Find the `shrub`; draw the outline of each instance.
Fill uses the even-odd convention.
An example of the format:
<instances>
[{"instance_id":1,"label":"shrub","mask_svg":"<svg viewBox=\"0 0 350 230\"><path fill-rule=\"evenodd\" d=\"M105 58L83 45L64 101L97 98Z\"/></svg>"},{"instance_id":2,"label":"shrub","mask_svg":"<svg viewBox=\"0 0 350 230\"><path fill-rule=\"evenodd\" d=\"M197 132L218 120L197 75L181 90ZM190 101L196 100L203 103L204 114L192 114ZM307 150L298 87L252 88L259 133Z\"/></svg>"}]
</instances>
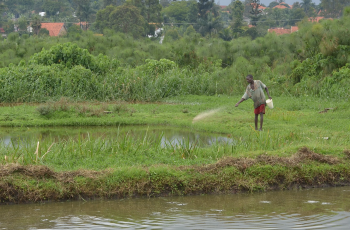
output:
<instances>
[{"instance_id":1,"label":"shrub","mask_svg":"<svg viewBox=\"0 0 350 230\"><path fill-rule=\"evenodd\" d=\"M165 59L160 59L159 61L155 60L147 59L145 60L146 64L138 67L138 69L148 74L160 74L164 73L169 70L176 68L176 66L175 62Z\"/></svg>"},{"instance_id":2,"label":"shrub","mask_svg":"<svg viewBox=\"0 0 350 230\"><path fill-rule=\"evenodd\" d=\"M30 61L31 64L48 65L58 64L69 68L80 65L95 72L102 73L108 71L110 66L119 64L116 60L112 60L105 56L100 54L100 55L96 57L92 55L85 49L79 48L76 44L68 43L60 44L53 46L50 50L46 50L43 48L41 52L34 54Z\"/></svg>"},{"instance_id":3,"label":"shrub","mask_svg":"<svg viewBox=\"0 0 350 230\"><path fill-rule=\"evenodd\" d=\"M45 116L46 116L52 112L52 110L51 106L47 105L41 105L35 109L39 112L40 115Z\"/></svg>"}]
</instances>

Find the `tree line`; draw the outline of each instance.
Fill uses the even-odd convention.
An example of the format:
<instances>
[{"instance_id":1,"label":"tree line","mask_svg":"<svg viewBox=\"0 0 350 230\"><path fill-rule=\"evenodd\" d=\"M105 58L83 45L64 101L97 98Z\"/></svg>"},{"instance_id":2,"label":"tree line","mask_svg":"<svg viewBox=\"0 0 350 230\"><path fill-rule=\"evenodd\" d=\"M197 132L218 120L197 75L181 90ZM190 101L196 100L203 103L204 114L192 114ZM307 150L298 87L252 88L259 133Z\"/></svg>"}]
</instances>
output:
<instances>
[{"instance_id":1,"label":"tree line","mask_svg":"<svg viewBox=\"0 0 350 230\"><path fill-rule=\"evenodd\" d=\"M182 1L160 0L10 0L0 0L0 26L8 34L12 32L15 26L20 33L26 33L28 24L38 26L34 30L35 35L40 32L40 22L65 22L68 28L78 22L89 22L84 26L97 33L104 33L104 29L111 29L117 32L129 33L136 38L154 35L157 28L161 27L165 28L170 40L178 39L191 24L195 32L205 36L219 37L225 40L229 40L242 36L248 36L255 38L266 34L269 27L292 27L305 18L310 17L322 16L328 18L338 18L342 15L344 7L350 4L349 0L322 0L318 6L310 0L304 0L295 3L291 6L282 1L278 2L273 1L263 10L257 14L252 13L252 4L256 0L233 0L224 10L212 0L194 0ZM44 17L38 16L38 12L46 12ZM282 9L275 8L278 4L286 7ZM248 24L254 25L254 28L248 27ZM44 30L43 35L49 33Z\"/></svg>"}]
</instances>

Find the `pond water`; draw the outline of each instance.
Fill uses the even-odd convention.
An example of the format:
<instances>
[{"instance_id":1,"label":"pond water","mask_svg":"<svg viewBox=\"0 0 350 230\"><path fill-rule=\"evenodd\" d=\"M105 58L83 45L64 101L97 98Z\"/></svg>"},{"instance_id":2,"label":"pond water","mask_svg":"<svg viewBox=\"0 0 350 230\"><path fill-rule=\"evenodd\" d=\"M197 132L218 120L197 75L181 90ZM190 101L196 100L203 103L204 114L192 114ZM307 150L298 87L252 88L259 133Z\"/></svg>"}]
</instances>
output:
<instances>
[{"instance_id":1,"label":"pond water","mask_svg":"<svg viewBox=\"0 0 350 230\"><path fill-rule=\"evenodd\" d=\"M152 127L146 126L131 126L109 127L83 127L59 127L37 128L0 128L0 139L5 146L16 146L21 144L26 144L30 143L35 144L40 140L50 139L65 139L72 138L76 139L81 138L89 138L93 139L100 138L123 138L126 136L138 140L142 140L145 138L157 139L162 138L159 142L163 147L167 144L178 145L185 144L192 145L194 144L201 147L209 146L219 142L222 143L233 143L232 139L222 134L217 134L193 131L179 128L163 126Z\"/></svg>"},{"instance_id":2,"label":"pond water","mask_svg":"<svg viewBox=\"0 0 350 230\"><path fill-rule=\"evenodd\" d=\"M350 187L339 187L337 188L314 189L298 191L278 191L263 193L250 193L226 195L211 195L178 197L144 198L117 200L99 200L83 202L81 201L37 204L28 204L0 206L0 229L346 229L350 224Z\"/></svg>"}]
</instances>

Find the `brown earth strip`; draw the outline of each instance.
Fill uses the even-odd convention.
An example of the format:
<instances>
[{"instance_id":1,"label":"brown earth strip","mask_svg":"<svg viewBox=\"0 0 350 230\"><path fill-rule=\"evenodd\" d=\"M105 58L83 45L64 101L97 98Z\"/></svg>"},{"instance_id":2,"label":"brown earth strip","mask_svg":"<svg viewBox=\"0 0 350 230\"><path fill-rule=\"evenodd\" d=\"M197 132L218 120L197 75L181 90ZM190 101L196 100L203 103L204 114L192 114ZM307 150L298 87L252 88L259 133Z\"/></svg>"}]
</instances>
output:
<instances>
[{"instance_id":1,"label":"brown earth strip","mask_svg":"<svg viewBox=\"0 0 350 230\"><path fill-rule=\"evenodd\" d=\"M110 185L110 178L114 176L115 169L111 169L102 171L82 170L63 172L56 172L43 165L25 165L9 164L0 166L0 204L9 203L38 202L36 201L105 198L116 198L142 196L153 196L184 195L210 193L229 193L243 191L269 190L309 187L348 185L350 181L349 157L350 151L344 151L345 157L340 159L337 157L325 155L313 152L306 148L302 148L295 154L290 157L280 157L263 154L255 158L239 158L227 157L213 164L198 166L191 166L171 167L177 174L152 175L149 168L142 169L145 173L143 177L123 179ZM308 169L304 167L313 164L329 165L324 170L318 171L318 166ZM261 170L254 174L255 170Z\"/></svg>"}]
</instances>

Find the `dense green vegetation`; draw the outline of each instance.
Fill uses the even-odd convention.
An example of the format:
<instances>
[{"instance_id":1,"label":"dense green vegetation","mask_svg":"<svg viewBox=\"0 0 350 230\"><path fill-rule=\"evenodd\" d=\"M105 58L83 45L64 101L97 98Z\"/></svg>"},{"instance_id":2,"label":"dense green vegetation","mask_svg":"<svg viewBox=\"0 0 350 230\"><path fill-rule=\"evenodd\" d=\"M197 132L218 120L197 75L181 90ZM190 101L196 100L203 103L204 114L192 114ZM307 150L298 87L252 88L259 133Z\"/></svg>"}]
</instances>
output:
<instances>
[{"instance_id":1,"label":"dense green vegetation","mask_svg":"<svg viewBox=\"0 0 350 230\"><path fill-rule=\"evenodd\" d=\"M186 35L178 40L162 44L149 40L135 40L124 34L111 32L102 37L96 36L89 32L61 38L20 37L16 34L10 34L9 38L1 42L0 50L2 54L1 62L4 67L11 61L10 67L0 68L1 90L0 101L5 102L40 102L65 96L76 100L98 100L105 101L117 99L144 101L154 101L165 97L188 94L206 95L223 94L233 95L240 94L245 86L244 77L248 74L253 74L272 88L275 95L318 95L348 99L349 77L349 57L350 43L348 27L350 23L349 15L337 20L326 20L319 23L311 23L307 21L300 23L298 32L282 36L271 34L252 40L246 36L230 41L224 41L218 38L201 38L197 33ZM17 56L21 52L22 58Z\"/></svg>"}]
</instances>

